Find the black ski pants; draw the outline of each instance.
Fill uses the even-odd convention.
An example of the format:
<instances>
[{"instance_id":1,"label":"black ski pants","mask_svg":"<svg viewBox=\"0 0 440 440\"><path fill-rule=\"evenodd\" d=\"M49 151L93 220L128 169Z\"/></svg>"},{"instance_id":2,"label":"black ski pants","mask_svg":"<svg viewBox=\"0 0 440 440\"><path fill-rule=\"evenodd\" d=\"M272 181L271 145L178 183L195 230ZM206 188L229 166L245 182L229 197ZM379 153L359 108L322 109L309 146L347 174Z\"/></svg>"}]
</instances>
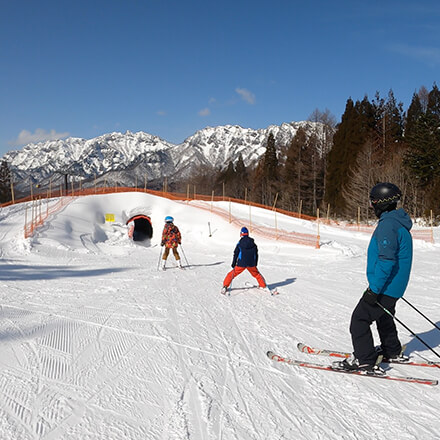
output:
<instances>
[{"instance_id":1,"label":"black ski pants","mask_svg":"<svg viewBox=\"0 0 440 440\"><path fill-rule=\"evenodd\" d=\"M376 322L378 332L383 352L383 354L390 357L399 354L402 348L399 340L395 323L393 318L378 305L370 305L361 298L354 310L351 317L350 330L354 352L354 356L359 360L360 364L375 364L377 357L371 327L372 323ZM398 299L384 295L378 295L378 302L393 315L395 314L395 306Z\"/></svg>"}]
</instances>

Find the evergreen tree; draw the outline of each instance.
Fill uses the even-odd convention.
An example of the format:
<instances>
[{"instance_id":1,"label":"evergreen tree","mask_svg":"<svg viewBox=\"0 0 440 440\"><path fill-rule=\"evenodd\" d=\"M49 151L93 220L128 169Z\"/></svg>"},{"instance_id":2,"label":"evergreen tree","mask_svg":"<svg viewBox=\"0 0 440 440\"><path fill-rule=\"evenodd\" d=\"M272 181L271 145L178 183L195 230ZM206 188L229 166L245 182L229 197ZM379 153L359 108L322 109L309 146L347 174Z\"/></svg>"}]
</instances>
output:
<instances>
[{"instance_id":1,"label":"evergreen tree","mask_svg":"<svg viewBox=\"0 0 440 440\"><path fill-rule=\"evenodd\" d=\"M0 167L0 203L4 203L9 201L12 199L11 188L11 175L10 170L8 164L5 160L2 160Z\"/></svg>"},{"instance_id":2,"label":"evergreen tree","mask_svg":"<svg viewBox=\"0 0 440 440\"><path fill-rule=\"evenodd\" d=\"M278 161L277 154L275 146L275 139L272 132L271 132L268 137L266 151L264 155L264 175L268 181L273 181L278 179Z\"/></svg>"},{"instance_id":3,"label":"evergreen tree","mask_svg":"<svg viewBox=\"0 0 440 440\"><path fill-rule=\"evenodd\" d=\"M434 84L433 88L429 94L428 96L427 113L428 114L432 115L435 120L436 120L437 124L440 124L440 92L436 84Z\"/></svg>"},{"instance_id":4,"label":"evergreen tree","mask_svg":"<svg viewBox=\"0 0 440 440\"><path fill-rule=\"evenodd\" d=\"M235 189L236 193L235 197L242 199L244 199L245 194L246 190L249 186L249 177L247 169L245 165L241 153L238 158L237 162L235 166L235 173L236 177L235 182Z\"/></svg>"},{"instance_id":5,"label":"evergreen tree","mask_svg":"<svg viewBox=\"0 0 440 440\"><path fill-rule=\"evenodd\" d=\"M300 208L303 197L302 190L302 180L304 164L303 157L303 153L306 148L307 139L305 130L301 127L300 127L292 139L286 154L286 159L283 171L283 181L285 182L283 192L283 203L288 205L288 209L298 212Z\"/></svg>"},{"instance_id":6,"label":"evergreen tree","mask_svg":"<svg viewBox=\"0 0 440 440\"><path fill-rule=\"evenodd\" d=\"M374 152L377 162L383 164L386 160L387 155L400 147L403 135L404 120L403 113L403 103L397 103L392 90L390 90L387 99L380 98L378 91L372 104L374 110L376 123L374 131L375 135L375 145Z\"/></svg>"},{"instance_id":7,"label":"evergreen tree","mask_svg":"<svg viewBox=\"0 0 440 440\"><path fill-rule=\"evenodd\" d=\"M440 123L436 121L435 114L428 112L422 115L416 123L412 132L408 137L409 148L405 159L405 163L408 168L417 181L419 186L424 187L432 183L435 177L440 176Z\"/></svg>"},{"instance_id":8,"label":"evergreen tree","mask_svg":"<svg viewBox=\"0 0 440 440\"><path fill-rule=\"evenodd\" d=\"M265 153L260 160L254 173L253 186L253 200L266 205L271 205L274 201L276 194L279 190L279 164L275 144L275 139L271 131L268 137L266 149Z\"/></svg>"},{"instance_id":9,"label":"evergreen tree","mask_svg":"<svg viewBox=\"0 0 440 440\"><path fill-rule=\"evenodd\" d=\"M343 213L346 207L342 189L349 184L352 169L356 163L357 156L374 131L375 123L375 109L366 96L362 101L358 101L354 104L350 98L347 102L346 108L339 125L333 138L333 148L328 154L325 201L330 204L332 211L339 215Z\"/></svg>"},{"instance_id":10,"label":"evergreen tree","mask_svg":"<svg viewBox=\"0 0 440 440\"><path fill-rule=\"evenodd\" d=\"M423 113L422 105L418 94L414 92L411 103L409 107L406 115L405 126L405 137L411 136L413 133L414 127L417 122Z\"/></svg>"}]
</instances>

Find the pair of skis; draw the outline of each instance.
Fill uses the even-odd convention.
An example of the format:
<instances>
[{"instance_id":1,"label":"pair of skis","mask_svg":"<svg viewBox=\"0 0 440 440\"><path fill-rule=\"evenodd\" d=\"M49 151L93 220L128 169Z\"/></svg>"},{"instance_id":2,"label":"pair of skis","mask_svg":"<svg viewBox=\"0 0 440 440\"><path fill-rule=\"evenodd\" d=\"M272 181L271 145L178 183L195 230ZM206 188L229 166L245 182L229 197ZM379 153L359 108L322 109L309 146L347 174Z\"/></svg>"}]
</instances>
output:
<instances>
[{"instance_id":1,"label":"pair of skis","mask_svg":"<svg viewBox=\"0 0 440 440\"><path fill-rule=\"evenodd\" d=\"M267 355L271 360L295 366L321 370L348 374L388 380L429 385L437 385L439 380L413 377L409 376L400 376L396 375L368 373L363 371L351 371L338 369L330 365L307 362L295 359L285 358L268 350ZM319 355L340 358L346 358L350 356L350 353L310 347L302 343L298 343L297 348L301 352L313 355ZM411 359L407 362L389 361L389 363L398 363L413 366L440 368L440 363L430 362L424 362L422 363L413 361Z\"/></svg>"},{"instance_id":2,"label":"pair of skis","mask_svg":"<svg viewBox=\"0 0 440 440\"><path fill-rule=\"evenodd\" d=\"M260 290L268 292L272 296L278 295L279 293L276 288L274 289L270 289L267 287L265 288L261 288ZM224 288L223 286L220 293L227 296L231 296L231 288Z\"/></svg>"}]
</instances>

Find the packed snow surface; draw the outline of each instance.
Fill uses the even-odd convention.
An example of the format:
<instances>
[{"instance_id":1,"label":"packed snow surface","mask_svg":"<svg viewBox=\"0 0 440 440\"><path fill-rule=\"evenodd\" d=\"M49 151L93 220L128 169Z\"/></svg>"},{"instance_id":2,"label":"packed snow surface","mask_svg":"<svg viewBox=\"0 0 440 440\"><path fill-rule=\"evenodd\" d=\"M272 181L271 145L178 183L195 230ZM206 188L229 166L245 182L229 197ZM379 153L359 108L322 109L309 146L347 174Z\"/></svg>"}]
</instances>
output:
<instances>
[{"instance_id":1,"label":"packed snow surface","mask_svg":"<svg viewBox=\"0 0 440 440\"><path fill-rule=\"evenodd\" d=\"M31 239L22 238L26 204L14 205L0 210L0 438L25 440L102 439L176 440L359 439L440 439L440 387L392 382L277 364L266 357L268 349L291 358L325 363L331 360L297 352L297 342L321 347L351 351L351 342L348 329L351 313L367 284L365 272L369 234L320 226L321 249L268 240L253 234L259 248L259 268L271 288L277 287L280 293L275 297L255 288L256 281L246 272L234 280L230 297L220 295L223 278L230 269L233 249L239 238L239 226L191 203L173 201L138 193L78 197L47 220ZM416 240L413 270L405 298L438 324L440 305L440 246ZM187 270L178 270L171 254L165 272L157 271L164 216L172 215L183 236L181 255ZM397 307L397 317L440 353L440 331L401 300ZM128 212L141 206L152 215L153 239L140 245L129 240L124 220ZM401 341L407 344L407 353L419 360L440 360L407 330L398 325ZM316 234L316 224L278 215L279 229ZM404 366L393 366L391 373L439 379L439 369ZM274 226L274 212L253 208L252 225ZM247 221L248 207L232 204L233 214ZM106 213L115 215L114 223L105 222ZM214 204L227 210L227 202ZM440 241L439 229L435 229L436 242Z\"/></svg>"}]
</instances>

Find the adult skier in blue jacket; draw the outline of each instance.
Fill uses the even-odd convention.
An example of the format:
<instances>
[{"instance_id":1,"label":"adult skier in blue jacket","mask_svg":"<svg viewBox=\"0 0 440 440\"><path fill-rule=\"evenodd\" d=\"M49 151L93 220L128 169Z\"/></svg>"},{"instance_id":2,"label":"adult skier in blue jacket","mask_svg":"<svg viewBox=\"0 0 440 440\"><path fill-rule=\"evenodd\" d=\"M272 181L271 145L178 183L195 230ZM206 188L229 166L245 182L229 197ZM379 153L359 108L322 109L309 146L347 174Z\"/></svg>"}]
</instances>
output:
<instances>
[{"instance_id":1,"label":"adult skier in blue jacket","mask_svg":"<svg viewBox=\"0 0 440 440\"><path fill-rule=\"evenodd\" d=\"M368 373L381 369L375 365L379 354L383 355L384 360L399 358L404 362L406 358L402 353L402 347L398 338L396 326L393 317L384 311L383 307L394 315L396 302L403 296L409 280L411 268L413 251L410 230L413 222L403 208L397 209L397 203L401 197L401 193L398 187L391 183L379 183L373 187L370 193L370 202L379 221L373 234L368 248L367 261L367 277L369 285L353 312L351 319L350 330L354 350L352 356L344 361L335 363L335 367L350 370L364 370ZM374 342L370 326L375 321L381 344L379 350L374 347Z\"/></svg>"}]
</instances>

